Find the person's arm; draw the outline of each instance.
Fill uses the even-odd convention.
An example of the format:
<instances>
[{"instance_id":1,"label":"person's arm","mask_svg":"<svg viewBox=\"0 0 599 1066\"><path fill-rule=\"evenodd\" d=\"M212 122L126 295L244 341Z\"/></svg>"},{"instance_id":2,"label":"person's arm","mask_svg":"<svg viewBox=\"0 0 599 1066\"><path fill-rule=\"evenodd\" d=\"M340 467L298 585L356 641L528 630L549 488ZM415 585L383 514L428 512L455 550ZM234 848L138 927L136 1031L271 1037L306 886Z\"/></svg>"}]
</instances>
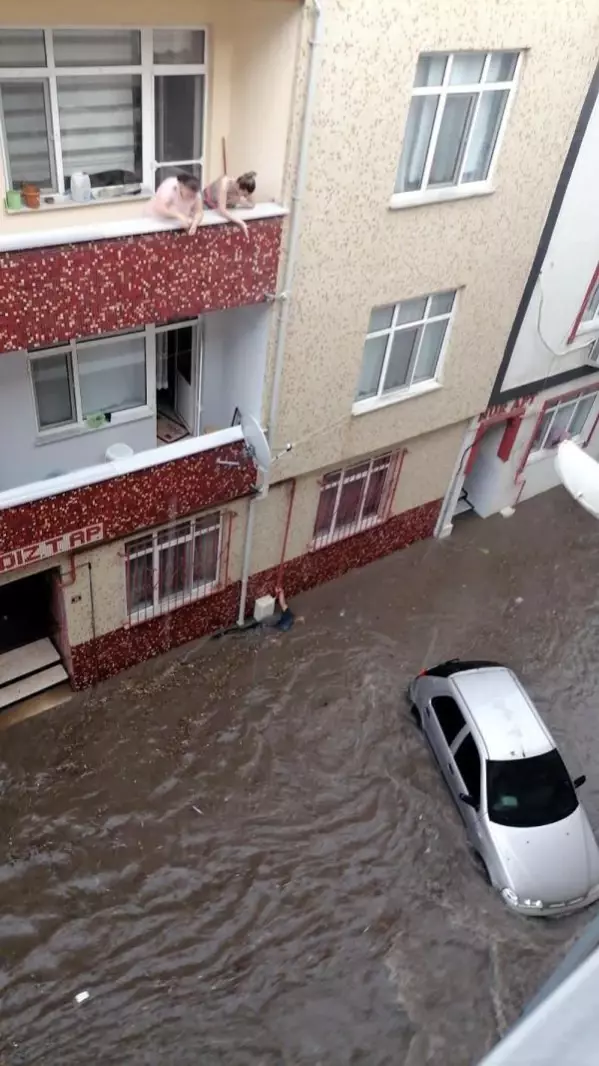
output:
<instances>
[{"instance_id":1,"label":"person's arm","mask_svg":"<svg viewBox=\"0 0 599 1066\"><path fill-rule=\"evenodd\" d=\"M241 219L233 214L227 207L227 193L228 179L224 176L220 183L217 208L220 215L240 228L247 239L248 231L246 223Z\"/></svg>"},{"instance_id":2,"label":"person's arm","mask_svg":"<svg viewBox=\"0 0 599 1066\"><path fill-rule=\"evenodd\" d=\"M189 227L189 232L190 236L193 236L202 222L204 210L203 201L201 194L198 194L196 205L192 217L191 225Z\"/></svg>"}]
</instances>

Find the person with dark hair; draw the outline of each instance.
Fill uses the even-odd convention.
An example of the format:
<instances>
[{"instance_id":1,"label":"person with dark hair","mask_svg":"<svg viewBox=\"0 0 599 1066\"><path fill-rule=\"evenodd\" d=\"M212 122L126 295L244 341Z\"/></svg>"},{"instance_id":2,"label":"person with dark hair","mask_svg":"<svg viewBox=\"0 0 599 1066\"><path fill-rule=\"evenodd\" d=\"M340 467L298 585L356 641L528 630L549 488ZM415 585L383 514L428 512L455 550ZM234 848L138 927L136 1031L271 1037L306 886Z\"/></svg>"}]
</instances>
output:
<instances>
[{"instance_id":1,"label":"person with dark hair","mask_svg":"<svg viewBox=\"0 0 599 1066\"><path fill-rule=\"evenodd\" d=\"M200 182L190 174L183 172L167 178L159 186L151 202L150 209L152 214L160 218L177 220L188 231L189 235L193 235L201 223L203 215L203 203L200 188Z\"/></svg>"},{"instance_id":2,"label":"person with dark hair","mask_svg":"<svg viewBox=\"0 0 599 1066\"><path fill-rule=\"evenodd\" d=\"M246 222L232 214L232 209L243 207L249 208L253 207L252 197L256 187L256 172L246 172L236 179L223 175L205 188L202 194L204 203L207 208L217 211L222 217L238 226L247 238L248 232Z\"/></svg>"}]
</instances>

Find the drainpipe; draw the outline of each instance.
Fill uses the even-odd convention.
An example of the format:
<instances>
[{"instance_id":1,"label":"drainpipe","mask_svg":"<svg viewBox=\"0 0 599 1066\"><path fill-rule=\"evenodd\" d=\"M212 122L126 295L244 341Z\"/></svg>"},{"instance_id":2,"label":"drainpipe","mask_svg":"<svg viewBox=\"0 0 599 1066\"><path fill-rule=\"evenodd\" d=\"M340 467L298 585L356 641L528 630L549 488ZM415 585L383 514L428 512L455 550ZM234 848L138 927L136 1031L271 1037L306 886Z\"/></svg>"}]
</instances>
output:
<instances>
[{"instance_id":1,"label":"drainpipe","mask_svg":"<svg viewBox=\"0 0 599 1066\"><path fill-rule=\"evenodd\" d=\"M305 100L304 110L298 155L297 170L292 197L287 253L281 293L282 298L275 353L273 382L268 421L268 435L272 446L275 431L289 315L290 297L294 275L298 244L301 200L305 189L307 170L310 126L315 102L318 46L322 43L322 10L323 0L312 0L313 29L309 42L309 51Z\"/></svg>"},{"instance_id":2,"label":"drainpipe","mask_svg":"<svg viewBox=\"0 0 599 1066\"><path fill-rule=\"evenodd\" d=\"M309 135L316 91L317 55L318 47L322 42L322 8L324 0L312 0L312 32L310 36L305 98L297 161L297 168L292 195L287 252L281 294L281 309L276 340L273 381L268 420L268 435L271 447L274 439L289 317L290 295L293 281L299 234L300 206L305 187L308 157ZM250 499L245 539L238 621L239 627L244 625L255 518L255 508L258 501L268 491L268 474L261 494Z\"/></svg>"}]
</instances>

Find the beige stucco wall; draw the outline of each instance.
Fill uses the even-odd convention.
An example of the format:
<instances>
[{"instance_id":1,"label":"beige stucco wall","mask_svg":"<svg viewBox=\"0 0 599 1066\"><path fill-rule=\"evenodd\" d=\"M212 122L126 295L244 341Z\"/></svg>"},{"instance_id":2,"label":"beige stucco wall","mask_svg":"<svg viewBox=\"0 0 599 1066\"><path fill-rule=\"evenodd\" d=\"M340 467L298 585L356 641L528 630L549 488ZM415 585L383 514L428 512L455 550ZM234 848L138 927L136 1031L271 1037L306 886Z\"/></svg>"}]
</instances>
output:
<instances>
[{"instance_id":1,"label":"beige stucco wall","mask_svg":"<svg viewBox=\"0 0 599 1066\"><path fill-rule=\"evenodd\" d=\"M349 4L342 0L327 0L317 95L310 145L307 189L302 205L301 232L274 449L299 441L291 456L277 463L272 475L282 478L343 461L467 418L485 407L537 245L540 233L597 57L599 9L595 0L502 0L501 4L453 0L423 0L416 6L401 0L378 0L377 4ZM527 49L495 173L495 191L488 196L392 211L389 207L403 137L417 57L422 50ZM441 390L357 417L350 416L371 307L454 286L462 290L444 364Z\"/></svg>"},{"instance_id":2,"label":"beige stucco wall","mask_svg":"<svg viewBox=\"0 0 599 1066\"><path fill-rule=\"evenodd\" d=\"M250 169L258 171L257 200L282 200L287 146L302 18L299 0L180 0L174 9L156 0L128 0L125 11L119 0L105 0L100 9L71 0L52 0L51 4L33 0L24 9L4 7L0 15L0 25L45 28L52 26L126 26L136 27L172 25L205 27L209 30L206 153L206 177L210 180L222 173L222 137L226 137L228 170L234 174ZM90 207L59 207L9 215L0 210L0 234L100 223L141 216L146 208L142 201L117 204L96 204ZM4 176L0 175L0 195L4 201Z\"/></svg>"}]
</instances>

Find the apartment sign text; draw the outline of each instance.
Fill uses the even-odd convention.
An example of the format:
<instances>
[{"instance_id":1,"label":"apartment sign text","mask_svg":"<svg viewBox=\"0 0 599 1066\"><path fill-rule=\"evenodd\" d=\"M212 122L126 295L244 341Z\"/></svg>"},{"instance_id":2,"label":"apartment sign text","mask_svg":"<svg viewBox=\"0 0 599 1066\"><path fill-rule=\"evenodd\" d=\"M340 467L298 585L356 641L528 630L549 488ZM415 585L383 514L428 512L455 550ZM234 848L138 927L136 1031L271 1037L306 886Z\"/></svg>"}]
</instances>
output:
<instances>
[{"instance_id":1,"label":"apartment sign text","mask_svg":"<svg viewBox=\"0 0 599 1066\"><path fill-rule=\"evenodd\" d=\"M6 573L85 546L102 540L104 535L104 528L102 523L97 523L87 527L51 538L29 546L0 554L0 574Z\"/></svg>"}]
</instances>

